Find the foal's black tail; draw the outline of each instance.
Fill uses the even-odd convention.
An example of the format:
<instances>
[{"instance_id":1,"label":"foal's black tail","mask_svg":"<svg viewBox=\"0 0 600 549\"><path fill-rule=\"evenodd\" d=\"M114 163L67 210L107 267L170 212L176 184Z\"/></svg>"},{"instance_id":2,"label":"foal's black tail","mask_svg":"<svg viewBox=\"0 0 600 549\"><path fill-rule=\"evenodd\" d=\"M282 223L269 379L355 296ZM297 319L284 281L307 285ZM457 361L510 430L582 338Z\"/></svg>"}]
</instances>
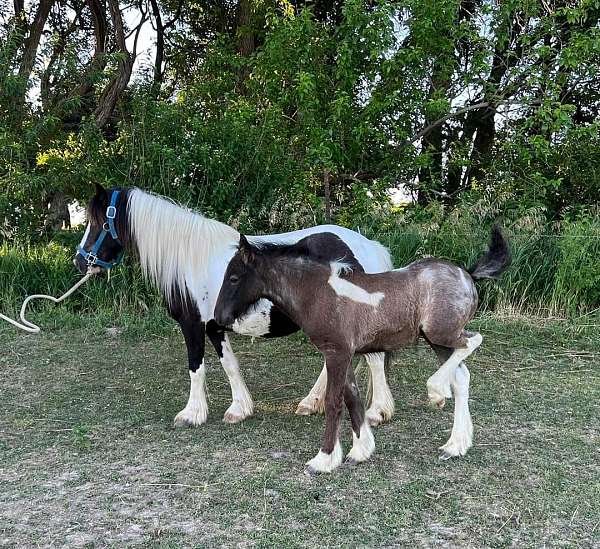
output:
<instances>
[{"instance_id":1,"label":"foal's black tail","mask_svg":"<svg viewBox=\"0 0 600 549\"><path fill-rule=\"evenodd\" d=\"M503 236L499 226L497 224L492 227L490 244L487 251L468 271L473 279L477 280L486 278L491 279L498 279L503 272L508 268L511 262L511 256L507 241Z\"/></svg>"}]
</instances>

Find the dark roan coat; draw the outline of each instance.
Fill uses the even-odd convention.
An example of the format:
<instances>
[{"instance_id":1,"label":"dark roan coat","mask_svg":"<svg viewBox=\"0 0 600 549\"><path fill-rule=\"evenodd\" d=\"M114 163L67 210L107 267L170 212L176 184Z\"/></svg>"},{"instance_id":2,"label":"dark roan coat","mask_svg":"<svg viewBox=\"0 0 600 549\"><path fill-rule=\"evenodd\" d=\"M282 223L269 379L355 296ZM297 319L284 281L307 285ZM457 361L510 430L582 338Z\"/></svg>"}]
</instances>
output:
<instances>
[{"instance_id":1,"label":"dark roan coat","mask_svg":"<svg viewBox=\"0 0 600 549\"><path fill-rule=\"evenodd\" d=\"M330 456L336 444L343 397L349 410L355 436L360 439L364 418L364 411L350 365L353 354L396 350L415 343L422 335L441 358L451 360L453 352L461 349L470 354L469 342L478 338L475 346L479 345L482 336L465 331L465 326L472 318L477 308L477 293L474 281L481 278L496 278L509 266L510 258L507 244L498 227L494 227L489 251L468 271L448 261L431 258L416 261L404 268L380 274L365 274L340 261L325 266L302 253L306 244L301 241L294 245L254 245L242 236L238 251L228 266L215 309L215 318L219 324L227 326L252 303L262 297L269 299L302 328L311 341L325 356L328 378L325 404L327 424L321 450ZM430 400L441 405L450 394L449 381L442 387L435 386L438 380L433 375L428 386Z\"/></svg>"}]
</instances>

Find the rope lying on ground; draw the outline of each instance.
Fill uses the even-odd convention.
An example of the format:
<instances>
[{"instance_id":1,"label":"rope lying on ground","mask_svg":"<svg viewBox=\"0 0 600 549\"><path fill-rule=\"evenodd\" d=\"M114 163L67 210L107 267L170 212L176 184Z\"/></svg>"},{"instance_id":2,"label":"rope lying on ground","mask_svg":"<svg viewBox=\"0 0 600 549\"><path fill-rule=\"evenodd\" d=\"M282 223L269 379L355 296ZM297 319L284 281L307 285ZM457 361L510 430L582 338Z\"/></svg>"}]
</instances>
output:
<instances>
[{"instance_id":1,"label":"rope lying on ground","mask_svg":"<svg viewBox=\"0 0 600 549\"><path fill-rule=\"evenodd\" d=\"M39 333L42 329L35 324L29 321L25 317L25 312L28 304L31 300L38 299L45 299L53 301L55 303L59 303L68 297L73 293L91 277L99 271L94 269L88 271L84 277L82 278L66 292L61 296L57 298L43 294L37 294L29 296L23 302L19 315L21 323L6 316L0 313L0 318L5 320L18 328L31 333Z\"/></svg>"}]
</instances>

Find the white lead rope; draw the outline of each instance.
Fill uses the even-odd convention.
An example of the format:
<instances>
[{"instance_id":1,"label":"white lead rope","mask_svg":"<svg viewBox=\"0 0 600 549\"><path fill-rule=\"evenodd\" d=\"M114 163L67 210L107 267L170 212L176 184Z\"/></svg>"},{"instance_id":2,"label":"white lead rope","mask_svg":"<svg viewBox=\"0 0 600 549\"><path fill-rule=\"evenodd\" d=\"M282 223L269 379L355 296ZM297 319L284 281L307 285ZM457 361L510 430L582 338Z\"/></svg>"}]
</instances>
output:
<instances>
[{"instance_id":1,"label":"white lead rope","mask_svg":"<svg viewBox=\"0 0 600 549\"><path fill-rule=\"evenodd\" d=\"M20 312L20 317L21 323L6 316L0 313L0 318L5 320L18 328L31 333L39 333L42 329L35 324L29 321L25 318L25 314L28 303L32 300L37 299L46 299L58 303L62 301L71 295L93 275L97 274L98 270L96 269L89 269L85 276L60 297L56 298L55 297L43 294L37 294L29 296L23 302Z\"/></svg>"}]
</instances>

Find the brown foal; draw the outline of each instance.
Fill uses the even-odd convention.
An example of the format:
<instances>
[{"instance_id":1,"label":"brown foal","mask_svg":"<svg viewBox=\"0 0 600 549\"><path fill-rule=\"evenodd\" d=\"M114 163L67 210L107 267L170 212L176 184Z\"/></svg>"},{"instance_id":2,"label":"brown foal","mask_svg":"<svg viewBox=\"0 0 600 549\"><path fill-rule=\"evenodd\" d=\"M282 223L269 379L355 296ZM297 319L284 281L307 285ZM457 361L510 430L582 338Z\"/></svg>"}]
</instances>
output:
<instances>
[{"instance_id":1,"label":"brown foal","mask_svg":"<svg viewBox=\"0 0 600 549\"><path fill-rule=\"evenodd\" d=\"M236 256L229 263L215 308L215 319L220 325L228 326L253 303L260 298L269 299L299 325L326 359L327 383L325 401L326 426L320 451L307 465L307 473L330 472L342 463L342 450L339 440L340 419L344 402L349 410L353 432L353 446L347 457L347 463L366 461L375 449L374 439L368 424L351 365L352 355L396 350L414 344L422 335L435 351L442 366L426 383L430 402L441 407L454 393L455 401L454 425L449 441L442 448L444 458L464 455L472 443L472 424L468 408L469 373L463 362L482 342L481 334L465 331L465 325L473 318L477 305L477 292L473 280L498 277L509 265L510 258L507 244L498 228L494 226L490 248L471 270L467 271L447 261L430 258L417 261L401 269L377 274L358 273L342 262L320 263L301 254L302 240L294 245L252 244L242 235Z\"/></svg>"}]
</instances>

